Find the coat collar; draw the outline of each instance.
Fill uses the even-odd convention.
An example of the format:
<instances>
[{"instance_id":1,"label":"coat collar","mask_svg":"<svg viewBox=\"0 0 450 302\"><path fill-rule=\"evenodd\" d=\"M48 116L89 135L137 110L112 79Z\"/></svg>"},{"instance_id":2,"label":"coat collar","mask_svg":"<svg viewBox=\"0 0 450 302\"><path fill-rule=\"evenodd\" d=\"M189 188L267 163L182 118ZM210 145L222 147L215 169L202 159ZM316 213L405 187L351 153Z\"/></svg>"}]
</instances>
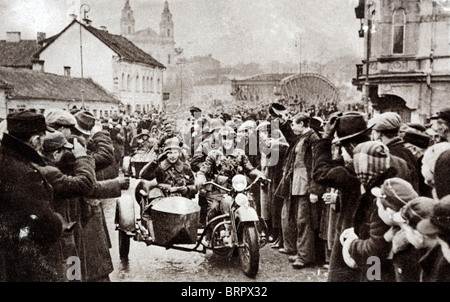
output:
<instances>
[{"instance_id":1,"label":"coat collar","mask_svg":"<svg viewBox=\"0 0 450 302\"><path fill-rule=\"evenodd\" d=\"M170 167L174 167L178 173L183 171L183 163L179 160L173 164L171 164L166 158L165 160L161 162L160 166L162 170L166 170L170 168Z\"/></svg>"},{"instance_id":2,"label":"coat collar","mask_svg":"<svg viewBox=\"0 0 450 302\"><path fill-rule=\"evenodd\" d=\"M14 153L25 159L37 164L40 166L46 166L46 164L42 158L33 148L22 142L16 138L4 132L3 138L1 143L4 148L4 152Z\"/></svg>"}]
</instances>

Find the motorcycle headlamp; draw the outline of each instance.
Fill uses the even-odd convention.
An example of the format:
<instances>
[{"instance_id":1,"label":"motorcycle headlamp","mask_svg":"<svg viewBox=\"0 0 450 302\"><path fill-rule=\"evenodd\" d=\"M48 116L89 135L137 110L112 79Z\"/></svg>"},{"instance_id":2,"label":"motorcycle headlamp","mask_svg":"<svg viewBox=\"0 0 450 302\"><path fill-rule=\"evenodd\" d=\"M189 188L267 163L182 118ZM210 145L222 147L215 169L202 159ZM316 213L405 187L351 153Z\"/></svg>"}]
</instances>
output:
<instances>
[{"instance_id":1,"label":"motorcycle headlamp","mask_svg":"<svg viewBox=\"0 0 450 302\"><path fill-rule=\"evenodd\" d=\"M248 197L244 194L242 193L240 193L236 195L235 200L236 204L240 206L244 206L249 204L249 202Z\"/></svg>"},{"instance_id":2,"label":"motorcycle headlamp","mask_svg":"<svg viewBox=\"0 0 450 302\"><path fill-rule=\"evenodd\" d=\"M236 192L242 192L247 186L247 181L245 176L243 175L237 175L232 178L232 186Z\"/></svg>"}]
</instances>

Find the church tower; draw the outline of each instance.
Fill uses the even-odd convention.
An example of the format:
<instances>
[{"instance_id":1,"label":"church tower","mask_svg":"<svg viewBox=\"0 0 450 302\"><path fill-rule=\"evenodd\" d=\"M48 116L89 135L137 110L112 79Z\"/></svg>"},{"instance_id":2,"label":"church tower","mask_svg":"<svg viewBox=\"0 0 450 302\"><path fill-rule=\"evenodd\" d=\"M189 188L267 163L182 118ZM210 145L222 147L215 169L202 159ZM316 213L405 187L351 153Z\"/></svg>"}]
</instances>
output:
<instances>
[{"instance_id":1,"label":"church tower","mask_svg":"<svg viewBox=\"0 0 450 302\"><path fill-rule=\"evenodd\" d=\"M133 15L133 11L131 9L130 5L129 0L126 0L125 6L123 10L122 9L121 28L121 35L126 36L134 35L135 31L135 20Z\"/></svg>"},{"instance_id":2,"label":"church tower","mask_svg":"<svg viewBox=\"0 0 450 302\"><path fill-rule=\"evenodd\" d=\"M164 39L174 40L174 26L172 18L172 14L170 12L168 4L168 1L166 0L164 5L164 9L162 15L161 14L160 29L160 37Z\"/></svg>"}]
</instances>

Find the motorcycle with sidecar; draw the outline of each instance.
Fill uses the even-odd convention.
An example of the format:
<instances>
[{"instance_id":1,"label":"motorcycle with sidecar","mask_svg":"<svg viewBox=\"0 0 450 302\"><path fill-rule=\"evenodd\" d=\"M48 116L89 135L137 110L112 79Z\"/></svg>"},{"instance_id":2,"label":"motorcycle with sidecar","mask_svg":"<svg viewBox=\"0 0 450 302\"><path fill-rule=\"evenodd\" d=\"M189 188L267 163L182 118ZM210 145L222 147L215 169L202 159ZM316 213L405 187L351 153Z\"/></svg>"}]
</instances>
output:
<instances>
[{"instance_id":1,"label":"motorcycle with sidecar","mask_svg":"<svg viewBox=\"0 0 450 302\"><path fill-rule=\"evenodd\" d=\"M271 181L263 178L256 178L249 186L246 176L239 174L232 178L232 187L228 188L212 181L204 184L213 186L223 194L220 203L220 213L216 216L206 220L206 224L203 228L199 223L200 207L195 199L190 199L180 196L172 196L177 193L168 194L164 184L157 184L155 180L151 181L142 179L136 186L134 199L130 196L123 196L117 201L115 222L119 237L119 252L121 259L128 259L131 239L153 245L184 251L206 253L207 249L220 256L234 257L238 255L241 269L246 276L254 278L259 270L260 248L266 244L265 238L260 234L258 226L260 220L253 205L250 189L257 183ZM139 211L136 211L136 203L139 207Z\"/></svg>"}]
</instances>

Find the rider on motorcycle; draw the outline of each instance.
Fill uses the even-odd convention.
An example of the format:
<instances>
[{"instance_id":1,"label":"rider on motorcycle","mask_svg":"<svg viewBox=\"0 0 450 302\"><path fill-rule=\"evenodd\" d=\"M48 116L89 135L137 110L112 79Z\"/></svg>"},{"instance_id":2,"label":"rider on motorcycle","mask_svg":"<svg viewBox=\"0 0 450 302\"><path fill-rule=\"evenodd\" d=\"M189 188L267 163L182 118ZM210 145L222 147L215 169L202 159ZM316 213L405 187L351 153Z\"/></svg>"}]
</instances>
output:
<instances>
[{"instance_id":1,"label":"rider on motorcycle","mask_svg":"<svg viewBox=\"0 0 450 302\"><path fill-rule=\"evenodd\" d=\"M164 192L166 196L182 196L191 199L195 197L197 190L195 183L194 175L189 165L180 158L182 152L178 138L174 137L166 140L163 151L156 161L150 163L143 167L140 175L142 179L149 180L156 180L157 186L159 188Z\"/></svg>"},{"instance_id":2,"label":"rider on motorcycle","mask_svg":"<svg viewBox=\"0 0 450 302\"><path fill-rule=\"evenodd\" d=\"M204 187L203 186L207 180L206 175L215 175L214 179L209 179L224 187L231 188L232 186L232 178L237 174L243 174L249 177L254 177L265 178L263 173L252 165L244 151L241 149L236 148L236 133L233 128L224 125L219 132L219 144L221 148L211 150L208 154L205 160L200 167L200 169L197 173L196 184L198 188ZM220 211L220 201L224 193L219 191L219 189L213 187L212 189L207 190L206 194L208 202L208 212L207 216L209 220L218 215Z\"/></svg>"}]
</instances>

